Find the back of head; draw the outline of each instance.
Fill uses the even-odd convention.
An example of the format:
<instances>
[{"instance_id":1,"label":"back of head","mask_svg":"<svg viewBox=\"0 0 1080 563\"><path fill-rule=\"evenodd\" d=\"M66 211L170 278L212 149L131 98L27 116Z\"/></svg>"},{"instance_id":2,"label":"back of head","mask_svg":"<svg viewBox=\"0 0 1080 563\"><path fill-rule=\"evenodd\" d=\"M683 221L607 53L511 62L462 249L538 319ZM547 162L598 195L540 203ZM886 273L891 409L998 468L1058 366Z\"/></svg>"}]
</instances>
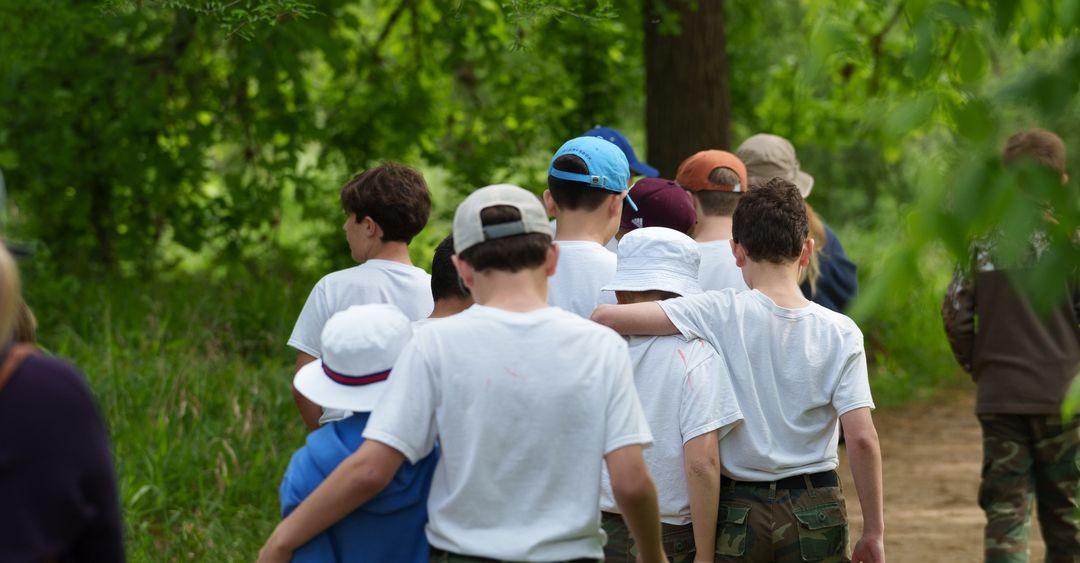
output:
<instances>
[{"instance_id":1,"label":"back of head","mask_svg":"<svg viewBox=\"0 0 1080 563\"><path fill-rule=\"evenodd\" d=\"M1032 128L1015 133L1007 141L1003 153L1003 159L1009 163L1031 160L1063 176L1066 174L1066 146L1060 137L1049 130L1038 128Z\"/></svg>"},{"instance_id":2,"label":"back of head","mask_svg":"<svg viewBox=\"0 0 1080 563\"><path fill-rule=\"evenodd\" d=\"M780 264L787 263L798 259L809 233L809 227L806 206L796 185L781 178L772 178L764 186L753 185L748 193L742 198L733 215L732 230L733 240L744 248L750 260Z\"/></svg>"},{"instance_id":3,"label":"back of head","mask_svg":"<svg viewBox=\"0 0 1080 563\"><path fill-rule=\"evenodd\" d=\"M416 170L410 167L391 162L366 170L353 178L343 186L340 197L343 209L348 213L355 213L357 220L369 216L383 231L383 241L409 243L426 225L431 211L431 200L427 185L422 175Z\"/></svg>"},{"instance_id":4,"label":"back of head","mask_svg":"<svg viewBox=\"0 0 1080 563\"><path fill-rule=\"evenodd\" d=\"M694 154L683 161L678 168L676 180L680 185L692 193L705 217L730 217L741 196L749 187L746 168L740 159L730 152L718 150L705 150Z\"/></svg>"},{"instance_id":5,"label":"back of head","mask_svg":"<svg viewBox=\"0 0 1080 563\"><path fill-rule=\"evenodd\" d=\"M514 273L522 270L540 268L545 264L552 242L550 227L542 204L534 195L520 187L502 184L481 188L464 199L455 212L453 227L454 247L459 259L467 263L478 272L493 270Z\"/></svg>"},{"instance_id":6,"label":"back of head","mask_svg":"<svg viewBox=\"0 0 1080 563\"><path fill-rule=\"evenodd\" d=\"M453 245L453 236L449 235L436 248L432 259L431 272L431 287L433 299L437 301L454 298L468 298L470 295L468 291L461 283L456 269L451 258L454 254Z\"/></svg>"},{"instance_id":7,"label":"back of head","mask_svg":"<svg viewBox=\"0 0 1080 563\"><path fill-rule=\"evenodd\" d=\"M614 144L602 138L588 136L574 138L563 144L555 153L549 167L548 182L549 190L556 204L561 210L590 212L596 210L614 194L625 192L629 188L630 168L626 155Z\"/></svg>"}]
</instances>

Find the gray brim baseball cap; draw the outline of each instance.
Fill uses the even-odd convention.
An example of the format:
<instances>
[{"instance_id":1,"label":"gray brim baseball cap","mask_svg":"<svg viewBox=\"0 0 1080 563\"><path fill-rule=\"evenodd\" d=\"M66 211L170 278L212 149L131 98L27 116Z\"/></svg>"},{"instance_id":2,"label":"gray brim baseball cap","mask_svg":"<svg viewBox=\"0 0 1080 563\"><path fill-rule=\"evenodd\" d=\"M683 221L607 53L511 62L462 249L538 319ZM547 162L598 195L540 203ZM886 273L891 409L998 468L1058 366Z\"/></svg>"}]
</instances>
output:
<instances>
[{"instance_id":1,"label":"gray brim baseball cap","mask_svg":"<svg viewBox=\"0 0 1080 563\"><path fill-rule=\"evenodd\" d=\"M532 233L551 235L551 230L545 209L539 199L532 193L520 187L508 184L497 184L478 189L464 199L455 211L453 223L454 251L457 255L478 244L491 240ZM494 206L508 206L519 209L521 220L486 226L481 222L481 211Z\"/></svg>"}]
</instances>

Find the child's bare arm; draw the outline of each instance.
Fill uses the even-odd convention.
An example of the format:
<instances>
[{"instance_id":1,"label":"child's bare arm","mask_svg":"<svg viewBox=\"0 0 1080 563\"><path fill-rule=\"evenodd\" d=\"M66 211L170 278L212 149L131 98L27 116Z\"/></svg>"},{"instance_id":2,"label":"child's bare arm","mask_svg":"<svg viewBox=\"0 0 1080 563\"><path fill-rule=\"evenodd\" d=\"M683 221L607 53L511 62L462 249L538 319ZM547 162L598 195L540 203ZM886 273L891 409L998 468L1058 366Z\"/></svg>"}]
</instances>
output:
<instances>
[{"instance_id":1,"label":"child's bare arm","mask_svg":"<svg viewBox=\"0 0 1080 563\"><path fill-rule=\"evenodd\" d=\"M322 415L322 408L309 400L293 387L292 388L293 397L299 412L305 424L309 431L313 431L319 428L319 420ZM293 374L299 371L301 367L317 359L313 356L299 350L295 363Z\"/></svg>"},{"instance_id":2,"label":"child's bare arm","mask_svg":"<svg viewBox=\"0 0 1080 563\"><path fill-rule=\"evenodd\" d=\"M640 445L631 445L617 449L605 456L615 501L631 533L639 552L639 561L646 563L660 563L667 560L662 547L658 502L656 491L644 461Z\"/></svg>"},{"instance_id":3,"label":"child's bare arm","mask_svg":"<svg viewBox=\"0 0 1080 563\"><path fill-rule=\"evenodd\" d=\"M863 533L853 549L852 562L884 563L884 547L883 488L881 455L878 437L869 409L864 407L846 413L840 417L853 478L863 515Z\"/></svg>"},{"instance_id":4,"label":"child's bare arm","mask_svg":"<svg viewBox=\"0 0 1080 563\"><path fill-rule=\"evenodd\" d=\"M612 305L602 304L593 312L591 319L595 322L609 327L623 335L646 336L674 335L680 333L660 306L655 302L621 305Z\"/></svg>"},{"instance_id":5,"label":"child's bare arm","mask_svg":"<svg viewBox=\"0 0 1080 563\"><path fill-rule=\"evenodd\" d=\"M294 551L376 495L391 481L404 460L404 456L394 448L374 440L366 440L359 449L343 461L309 497L278 525L259 553L258 563L288 562Z\"/></svg>"},{"instance_id":6,"label":"child's bare arm","mask_svg":"<svg viewBox=\"0 0 1080 563\"><path fill-rule=\"evenodd\" d=\"M684 461L690 502L691 518L697 556L695 561L712 561L715 548L716 526L720 489L720 472L717 431L714 430L688 440L684 445Z\"/></svg>"}]
</instances>

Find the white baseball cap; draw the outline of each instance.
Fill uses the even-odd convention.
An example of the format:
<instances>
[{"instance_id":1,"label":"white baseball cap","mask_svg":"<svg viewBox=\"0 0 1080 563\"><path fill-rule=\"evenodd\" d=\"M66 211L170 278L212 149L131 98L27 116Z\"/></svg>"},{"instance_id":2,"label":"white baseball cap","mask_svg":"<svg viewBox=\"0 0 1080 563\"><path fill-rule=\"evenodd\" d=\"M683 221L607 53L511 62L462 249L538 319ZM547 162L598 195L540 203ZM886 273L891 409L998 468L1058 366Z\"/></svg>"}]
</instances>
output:
<instances>
[{"instance_id":1,"label":"white baseball cap","mask_svg":"<svg viewBox=\"0 0 1080 563\"><path fill-rule=\"evenodd\" d=\"M507 184L497 184L478 189L465 198L456 209L453 222L454 251L458 254L485 241L532 233L551 235L551 229L545 209L539 199L532 193L520 187ZM480 215L483 210L495 206L510 206L519 210L521 217L519 221L483 226Z\"/></svg>"},{"instance_id":2,"label":"white baseball cap","mask_svg":"<svg viewBox=\"0 0 1080 563\"><path fill-rule=\"evenodd\" d=\"M696 242L688 236L675 230L663 227L646 227L630 231L619 241L617 269L613 280L601 289L605 291L641 291L662 290L685 296L702 292L698 279L700 260L700 251Z\"/></svg>"},{"instance_id":3,"label":"white baseball cap","mask_svg":"<svg viewBox=\"0 0 1080 563\"><path fill-rule=\"evenodd\" d=\"M378 403L395 361L412 336L410 321L398 308L387 304L370 304L353 306L332 316L326 323L321 334L321 341L323 357L307 364L298 371L294 379L294 387L305 397L321 407L358 412L371 412Z\"/></svg>"}]
</instances>

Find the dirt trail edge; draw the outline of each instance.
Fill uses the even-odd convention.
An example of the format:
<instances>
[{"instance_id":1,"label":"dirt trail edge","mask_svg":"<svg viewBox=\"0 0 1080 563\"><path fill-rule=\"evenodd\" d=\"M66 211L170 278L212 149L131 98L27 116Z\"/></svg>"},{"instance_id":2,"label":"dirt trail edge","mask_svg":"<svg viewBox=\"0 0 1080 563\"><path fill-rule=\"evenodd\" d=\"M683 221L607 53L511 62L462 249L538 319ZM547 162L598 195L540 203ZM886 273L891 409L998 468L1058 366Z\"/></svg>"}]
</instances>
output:
<instances>
[{"instance_id":1,"label":"dirt trail edge","mask_svg":"<svg viewBox=\"0 0 1080 563\"><path fill-rule=\"evenodd\" d=\"M974 390L969 388L934 404L922 404L894 409L881 409L874 412L874 420L879 434L883 454L884 492L886 531L886 558L891 563L947 561L961 563L982 561L982 531L985 520L977 502L981 465L981 435L978 422L974 415ZM841 474L851 524L850 535L852 547L862 532L861 512L844 450L841 447ZM1030 561L1042 561L1045 549L1033 517Z\"/></svg>"}]
</instances>

